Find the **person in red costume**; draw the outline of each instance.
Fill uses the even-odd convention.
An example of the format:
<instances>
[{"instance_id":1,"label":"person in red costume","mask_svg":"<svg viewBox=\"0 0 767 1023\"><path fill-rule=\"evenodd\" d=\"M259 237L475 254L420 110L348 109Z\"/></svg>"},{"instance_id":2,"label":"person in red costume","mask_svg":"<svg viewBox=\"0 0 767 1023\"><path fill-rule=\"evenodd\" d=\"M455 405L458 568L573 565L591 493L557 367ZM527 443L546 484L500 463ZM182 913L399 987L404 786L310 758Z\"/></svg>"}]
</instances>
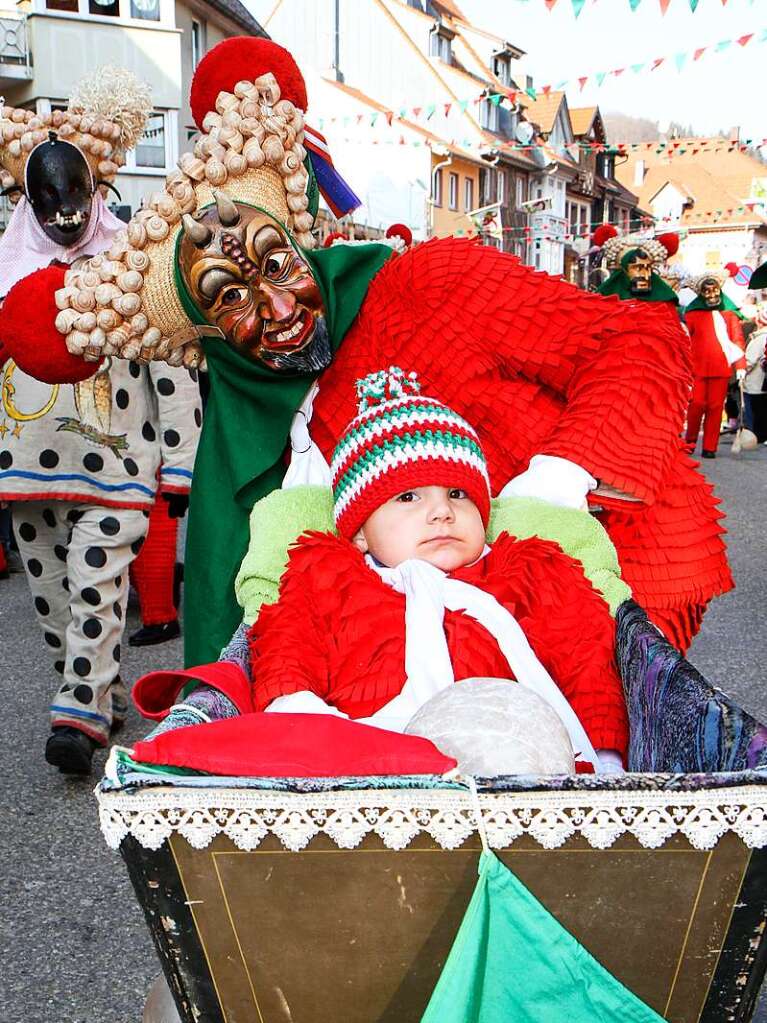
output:
<instances>
[{"instance_id":1,"label":"person in red costume","mask_svg":"<svg viewBox=\"0 0 767 1023\"><path fill-rule=\"evenodd\" d=\"M698 296L685 310L685 321L691 338L693 371L693 387L687 414L686 440L689 450L694 450L702 421L703 425L702 458L715 459L719 441L722 413L733 368L740 383L746 377L745 345L740 316L732 303L725 301L722 291L723 278L713 273L706 273L695 279L692 285Z\"/></svg>"},{"instance_id":2,"label":"person in red costume","mask_svg":"<svg viewBox=\"0 0 767 1023\"><path fill-rule=\"evenodd\" d=\"M454 681L468 678L511 679L535 693L553 709L568 732L573 752L598 770L620 769L626 751L629 730L622 686L614 660L614 625L606 603L587 581L580 566L553 543L536 538L519 541L503 532L490 548L484 542L491 504L487 468L476 433L464 419L440 402L422 394L414 374L392 367L358 382L359 412L339 441L332 464L335 522L339 535L311 533L301 537L291 552L277 603L264 607L250 633L253 704L256 711L336 714L402 732L421 707Z\"/></svg>"},{"instance_id":3,"label":"person in red costume","mask_svg":"<svg viewBox=\"0 0 767 1023\"><path fill-rule=\"evenodd\" d=\"M466 238L434 239L395 256L376 245L335 246L311 252L310 175L299 162L306 95L300 72L288 53L266 39L229 39L208 53L195 72L191 108L204 136L167 182L165 195L154 197L152 219L143 210L129 227L123 258L143 267L140 274L117 279L139 291L113 298L113 288L92 287L104 263L77 271L62 291L63 275L48 269L22 283L2 314L0 336L16 340L19 357L76 362L74 351L96 360L104 350L100 333L84 334L76 306L93 302L100 313L135 307L107 337L108 353L118 357L165 358L210 368L211 396L197 457L186 560L185 603L187 665L211 661L241 620L232 585L248 541L248 514L254 502L281 484L291 419L301 405L303 434L292 455L330 458L338 438L354 414L354 381L395 362L417 371L424 389L473 422L486 452L493 495L536 497L571 507L587 506L600 517L618 551L623 574L636 599L679 649L687 649L709 601L732 586L713 489L682 449L680 435L691 384L689 341L670 304L626 301L584 293L568 283L523 266L515 257ZM199 176L224 177L219 163L207 155L212 139L226 150L232 133L222 119L235 116L254 135L243 145L253 159L244 170L239 151L226 152L224 165L238 168L215 192ZM262 111L267 111L270 159L281 161L268 166L258 140ZM149 226L161 241L147 240Z\"/></svg>"}]
</instances>

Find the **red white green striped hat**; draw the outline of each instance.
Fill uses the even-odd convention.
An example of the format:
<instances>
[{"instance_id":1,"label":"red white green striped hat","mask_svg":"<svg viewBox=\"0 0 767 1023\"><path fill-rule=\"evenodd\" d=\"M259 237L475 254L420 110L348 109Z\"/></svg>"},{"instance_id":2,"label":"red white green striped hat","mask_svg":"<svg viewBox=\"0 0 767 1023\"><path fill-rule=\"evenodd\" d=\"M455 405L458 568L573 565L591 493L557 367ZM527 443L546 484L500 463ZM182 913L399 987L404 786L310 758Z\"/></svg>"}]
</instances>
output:
<instances>
[{"instance_id":1,"label":"red white green striped hat","mask_svg":"<svg viewBox=\"0 0 767 1023\"><path fill-rule=\"evenodd\" d=\"M423 486L442 486L463 489L476 505L486 526L490 509L490 489L485 457L475 430L457 413L434 398L421 395L416 375L393 366L357 381L358 412L337 444L331 466L335 520L339 535L352 538L372 513L389 499L405 491Z\"/></svg>"}]
</instances>

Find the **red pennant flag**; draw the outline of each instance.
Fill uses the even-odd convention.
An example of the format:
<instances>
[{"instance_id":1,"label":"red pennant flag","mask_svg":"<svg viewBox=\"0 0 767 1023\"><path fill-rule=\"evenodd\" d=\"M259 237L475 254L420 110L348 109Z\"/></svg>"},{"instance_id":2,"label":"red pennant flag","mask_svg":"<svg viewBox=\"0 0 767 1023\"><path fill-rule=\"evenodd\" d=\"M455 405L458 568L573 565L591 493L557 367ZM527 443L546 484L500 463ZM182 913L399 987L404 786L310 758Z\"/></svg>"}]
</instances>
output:
<instances>
[{"instance_id":1,"label":"red pennant flag","mask_svg":"<svg viewBox=\"0 0 767 1023\"><path fill-rule=\"evenodd\" d=\"M617 77L621 75L624 72L625 68L620 68L612 71L611 74Z\"/></svg>"},{"instance_id":2,"label":"red pennant flag","mask_svg":"<svg viewBox=\"0 0 767 1023\"><path fill-rule=\"evenodd\" d=\"M448 116L450 112L452 105L452 103L445 103L444 106L444 112L445 116Z\"/></svg>"},{"instance_id":3,"label":"red pennant flag","mask_svg":"<svg viewBox=\"0 0 767 1023\"><path fill-rule=\"evenodd\" d=\"M588 76L584 76L586 77L581 77L577 79L580 84L580 90L582 91L585 85L588 80Z\"/></svg>"},{"instance_id":4,"label":"red pennant flag","mask_svg":"<svg viewBox=\"0 0 767 1023\"><path fill-rule=\"evenodd\" d=\"M392 125L393 113L392 111L385 111L385 117L388 125L390 126Z\"/></svg>"},{"instance_id":5,"label":"red pennant flag","mask_svg":"<svg viewBox=\"0 0 767 1023\"><path fill-rule=\"evenodd\" d=\"M357 124L361 124L364 115L360 114L356 116L356 122Z\"/></svg>"},{"instance_id":6,"label":"red pennant flag","mask_svg":"<svg viewBox=\"0 0 767 1023\"><path fill-rule=\"evenodd\" d=\"M551 90L551 85L544 85L541 90L544 95L548 95Z\"/></svg>"},{"instance_id":7,"label":"red pennant flag","mask_svg":"<svg viewBox=\"0 0 767 1023\"><path fill-rule=\"evenodd\" d=\"M738 45L745 46L753 37L753 32L742 36L737 39Z\"/></svg>"},{"instance_id":8,"label":"red pennant flag","mask_svg":"<svg viewBox=\"0 0 767 1023\"><path fill-rule=\"evenodd\" d=\"M665 58L661 57L654 60L650 69L651 71L656 69L664 62Z\"/></svg>"},{"instance_id":9,"label":"red pennant flag","mask_svg":"<svg viewBox=\"0 0 767 1023\"><path fill-rule=\"evenodd\" d=\"M659 0L662 15L666 15L665 14L669 6L670 0Z\"/></svg>"},{"instance_id":10,"label":"red pennant flag","mask_svg":"<svg viewBox=\"0 0 767 1023\"><path fill-rule=\"evenodd\" d=\"M548 10L550 11L553 9L557 2L557 0L544 0L545 3Z\"/></svg>"},{"instance_id":11,"label":"red pennant flag","mask_svg":"<svg viewBox=\"0 0 767 1023\"><path fill-rule=\"evenodd\" d=\"M695 50L694 53L693 60L696 61L700 58L705 51L707 47L703 47Z\"/></svg>"},{"instance_id":12,"label":"red pennant flag","mask_svg":"<svg viewBox=\"0 0 767 1023\"><path fill-rule=\"evenodd\" d=\"M422 107L414 107L413 110L414 115L417 119L419 117L422 111Z\"/></svg>"}]
</instances>

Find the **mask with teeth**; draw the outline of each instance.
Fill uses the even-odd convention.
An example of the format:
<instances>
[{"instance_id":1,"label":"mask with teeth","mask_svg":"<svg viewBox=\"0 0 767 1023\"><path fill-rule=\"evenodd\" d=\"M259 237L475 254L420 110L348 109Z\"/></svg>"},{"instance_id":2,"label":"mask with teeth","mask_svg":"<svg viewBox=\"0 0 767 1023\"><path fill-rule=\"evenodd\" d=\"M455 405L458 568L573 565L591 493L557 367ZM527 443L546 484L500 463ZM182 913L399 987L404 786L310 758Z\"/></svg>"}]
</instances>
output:
<instances>
[{"instance_id":1,"label":"mask with teeth","mask_svg":"<svg viewBox=\"0 0 767 1023\"><path fill-rule=\"evenodd\" d=\"M26 166L26 194L36 218L45 234L58 245L69 247L75 245L85 233L91 214L94 187L91 172L83 154L76 146L60 139L51 131L48 141L40 143L30 154Z\"/></svg>"},{"instance_id":2,"label":"mask with teeth","mask_svg":"<svg viewBox=\"0 0 767 1023\"><path fill-rule=\"evenodd\" d=\"M183 217L183 235L179 252L180 271L189 294L206 321L220 329L231 346L251 359L280 372L291 373L321 370L330 365L331 353L320 291L309 266L292 243L284 227L267 213L253 207L235 203L222 192L217 192L216 203L195 219L188 215Z\"/></svg>"}]
</instances>

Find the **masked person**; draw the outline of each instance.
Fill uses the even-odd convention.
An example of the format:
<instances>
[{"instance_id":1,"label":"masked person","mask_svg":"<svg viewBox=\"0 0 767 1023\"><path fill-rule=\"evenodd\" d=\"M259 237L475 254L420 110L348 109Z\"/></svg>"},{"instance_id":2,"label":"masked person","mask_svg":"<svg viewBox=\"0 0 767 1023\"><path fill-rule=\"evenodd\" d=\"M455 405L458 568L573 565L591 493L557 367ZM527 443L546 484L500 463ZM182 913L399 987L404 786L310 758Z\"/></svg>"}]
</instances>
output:
<instances>
[{"instance_id":1,"label":"masked person","mask_svg":"<svg viewBox=\"0 0 767 1023\"><path fill-rule=\"evenodd\" d=\"M692 286L698 296L685 310L684 315L692 346L693 384L687 415L686 441L690 450L695 448L702 421L703 425L702 458L715 459L719 442L722 414L733 369L739 382L746 376L745 346L740 318L733 304L721 292L725 273L706 272L693 280Z\"/></svg>"},{"instance_id":2,"label":"masked person","mask_svg":"<svg viewBox=\"0 0 767 1023\"><path fill-rule=\"evenodd\" d=\"M0 501L12 504L14 530L43 636L62 681L50 707L51 732L46 745L46 760L64 772L88 773L94 749L105 744L127 714L127 691L120 677L120 653L128 589L128 568L144 542L149 512L157 493L174 503L188 495L200 424L198 388L185 369L130 363L109 356L67 385L49 382L56 367L42 362L36 375L25 372L11 357L2 370L2 405L0 409ZM0 244L0 295L5 296L18 279L36 268L63 264L106 249L105 261L123 225L106 207L102 190L124 160L124 153L142 133L146 114L151 108L148 90L129 73L111 70L81 84L67 110L44 117L3 109L1 161L22 194ZM82 306L75 318L103 337L119 314ZM98 117L86 105L93 92L115 97L111 117L100 104Z\"/></svg>"},{"instance_id":3,"label":"masked person","mask_svg":"<svg viewBox=\"0 0 767 1023\"><path fill-rule=\"evenodd\" d=\"M680 448L679 433L689 390L688 344L676 317L664 315L656 302L626 307L520 265L513 257L464 238L436 239L396 255L380 244L337 245L314 252L312 230L319 184L334 212L352 208L318 135L303 123L307 100L303 79L290 54L266 39L228 39L208 53L195 72L190 100L201 135L159 192L133 220L114 258L141 269L105 282L103 263L91 261L65 281L57 270L42 271L16 286L3 312L3 337L35 332L35 351L95 359L108 355L208 367L210 392L192 492L185 575L186 662L199 665L216 657L240 622L233 584L248 542L248 515L255 501L286 483L331 481L327 461L353 412L354 382L383 366L403 362L417 372L423 387L474 424L485 448L493 494L539 498L570 507L589 505L598 512L619 552L622 570L638 601L681 649L688 644L711 597L731 587L715 499L709 487ZM108 295L110 309L122 311L120 323L103 338L80 319L79 305L101 310ZM46 315L55 295L63 310ZM33 298L39 316L24 318ZM121 294L101 289L102 283L116 284Z\"/></svg>"},{"instance_id":4,"label":"masked person","mask_svg":"<svg viewBox=\"0 0 767 1023\"><path fill-rule=\"evenodd\" d=\"M630 299L647 302L669 303L676 308L679 302L675 289L663 279L662 270L667 267L669 258L677 252L679 243L678 235L671 233L655 236L644 233L621 234L611 225L602 225L594 232L593 243L601 248L611 273L607 280L598 288L599 293L606 296L615 295L624 300Z\"/></svg>"}]
</instances>

